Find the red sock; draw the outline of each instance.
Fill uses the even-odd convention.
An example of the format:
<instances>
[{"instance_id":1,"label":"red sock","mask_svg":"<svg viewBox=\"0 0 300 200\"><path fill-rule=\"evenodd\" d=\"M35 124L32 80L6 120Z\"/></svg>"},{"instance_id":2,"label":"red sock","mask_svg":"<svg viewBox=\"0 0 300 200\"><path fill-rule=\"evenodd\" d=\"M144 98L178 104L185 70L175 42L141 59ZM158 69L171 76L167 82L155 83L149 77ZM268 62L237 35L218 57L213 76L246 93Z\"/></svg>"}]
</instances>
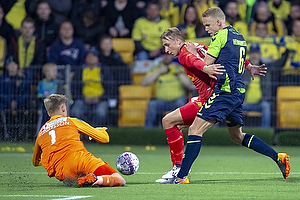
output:
<instances>
[{"instance_id":1,"label":"red sock","mask_svg":"<svg viewBox=\"0 0 300 200\"><path fill-rule=\"evenodd\" d=\"M183 156L184 144L184 140L182 132L176 127L171 127L173 128L165 129L165 132L167 137L167 141L169 145L170 153L173 166L176 164L180 164L181 166Z\"/></svg>"}]
</instances>

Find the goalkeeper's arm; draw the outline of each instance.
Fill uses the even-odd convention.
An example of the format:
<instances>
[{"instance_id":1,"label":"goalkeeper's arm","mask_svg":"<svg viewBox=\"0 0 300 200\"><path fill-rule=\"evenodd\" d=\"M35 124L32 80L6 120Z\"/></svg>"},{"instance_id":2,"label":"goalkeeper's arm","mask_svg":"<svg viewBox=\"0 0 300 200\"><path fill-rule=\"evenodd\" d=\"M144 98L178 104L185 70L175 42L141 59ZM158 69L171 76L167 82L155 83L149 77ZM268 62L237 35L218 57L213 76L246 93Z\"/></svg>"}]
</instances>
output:
<instances>
[{"instance_id":1,"label":"goalkeeper's arm","mask_svg":"<svg viewBox=\"0 0 300 200\"><path fill-rule=\"evenodd\" d=\"M87 123L83 121L79 120L75 118L70 118L74 123L77 127L79 132L83 133L92 138L98 142L104 143L108 143L109 141L109 136L107 132L106 131L107 128L104 127L100 128L95 128L91 126Z\"/></svg>"},{"instance_id":2,"label":"goalkeeper's arm","mask_svg":"<svg viewBox=\"0 0 300 200\"><path fill-rule=\"evenodd\" d=\"M36 142L35 144L33 153L32 162L34 166L40 166L42 165L41 160L41 155L42 151L40 146L39 146L36 138Z\"/></svg>"}]
</instances>

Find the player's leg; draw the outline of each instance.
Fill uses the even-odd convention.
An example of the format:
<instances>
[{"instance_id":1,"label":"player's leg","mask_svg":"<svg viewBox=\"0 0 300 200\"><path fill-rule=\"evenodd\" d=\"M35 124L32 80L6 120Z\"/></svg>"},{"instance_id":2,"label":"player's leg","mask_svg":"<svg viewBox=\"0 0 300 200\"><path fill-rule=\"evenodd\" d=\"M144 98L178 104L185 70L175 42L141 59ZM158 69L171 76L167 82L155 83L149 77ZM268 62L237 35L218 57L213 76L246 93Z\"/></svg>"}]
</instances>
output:
<instances>
[{"instance_id":1,"label":"player's leg","mask_svg":"<svg viewBox=\"0 0 300 200\"><path fill-rule=\"evenodd\" d=\"M119 186L123 186L127 183L126 182L123 177L114 170L111 166L106 163L104 165L100 166L92 173L90 173L85 176L78 178L78 185L85 186L96 186L108 187Z\"/></svg>"},{"instance_id":2,"label":"player's leg","mask_svg":"<svg viewBox=\"0 0 300 200\"><path fill-rule=\"evenodd\" d=\"M116 170L114 169L100 158L97 158L89 152L83 151L79 151L72 154L68 156L68 162L66 162L70 169L68 173L78 174L83 173L85 176L78 178L78 185L85 186L91 186L95 185L107 187L116 186L122 186L126 183L122 176L118 174Z\"/></svg>"},{"instance_id":3,"label":"player's leg","mask_svg":"<svg viewBox=\"0 0 300 200\"><path fill-rule=\"evenodd\" d=\"M229 135L231 139L235 142L253 150L259 153L267 156L274 160L278 165L283 174L284 178L287 178L289 174L290 168L289 161L289 157L287 154L283 153L277 153L273 148L257 137L253 135L247 133L243 133L241 125L236 125L232 127L228 126Z\"/></svg>"},{"instance_id":4,"label":"player's leg","mask_svg":"<svg viewBox=\"0 0 300 200\"><path fill-rule=\"evenodd\" d=\"M98 181L94 183L96 184L95 185L110 187L115 186L124 186L126 183L125 179L118 173L109 165L106 162L105 165L103 165L99 167L95 170L94 174L97 175Z\"/></svg>"},{"instance_id":5,"label":"player's leg","mask_svg":"<svg viewBox=\"0 0 300 200\"><path fill-rule=\"evenodd\" d=\"M193 163L197 157L200 151L202 142L202 137L205 132L215 124L215 120L211 120L207 121L201 118L197 117L196 117L193 123L190 127L189 130L188 139L181 168L178 174L177 173L177 177L182 179L187 176L190 169Z\"/></svg>"},{"instance_id":6,"label":"player's leg","mask_svg":"<svg viewBox=\"0 0 300 200\"><path fill-rule=\"evenodd\" d=\"M162 124L164 128L167 138L168 144L169 144L171 159L174 167L177 163L177 165L181 165L184 147L184 142L183 135L181 131L183 127L187 125L191 125L194 120L199 109L199 106L196 104L190 102L185 105L167 114L162 120Z\"/></svg>"},{"instance_id":7,"label":"player's leg","mask_svg":"<svg viewBox=\"0 0 300 200\"><path fill-rule=\"evenodd\" d=\"M172 179L162 182L160 183L163 184L185 184L187 180L187 176L193 163L197 157L200 151L202 142L202 136L208 129L214 125L215 121L216 120L211 120L207 121L198 117L196 117L193 123L190 127L189 130L188 139L180 171L178 172L177 176Z\"/></svg>"},{"instance_id":8,"label":"player's leg","mask_svg":"<svg viewBox=\"0 0 300 200\"><path fill-rule=\"evenodd\" d=\"M227 95L222 96L219 94L213 93L201 108L197 114L197 116L193 122L189 129L188 139L181 168L175 179L168 181L161 183L163 184L170 184L183 183L193 163L197 157L200 151L202 142L202 137L205 132L214 125L216 121L220 122L224 120L226 115L230 113L232 105L232 101L228 99ZM230 106L225 106L228 104Z\"/></svg>"}]
</instances>

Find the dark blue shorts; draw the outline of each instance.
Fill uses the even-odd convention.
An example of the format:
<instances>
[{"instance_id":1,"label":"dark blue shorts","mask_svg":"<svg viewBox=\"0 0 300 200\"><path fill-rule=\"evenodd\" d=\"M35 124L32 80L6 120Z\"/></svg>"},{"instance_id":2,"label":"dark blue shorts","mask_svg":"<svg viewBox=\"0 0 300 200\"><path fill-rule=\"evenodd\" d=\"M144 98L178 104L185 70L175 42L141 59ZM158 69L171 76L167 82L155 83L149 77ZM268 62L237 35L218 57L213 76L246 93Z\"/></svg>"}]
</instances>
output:
<instances>
[{"instance_id":1,"label":"dark blue shorts","mask_svg":"<svg viewBox=\"0 0 300 200\"><path fill-rule=\"evenodd\" d=\"M205 120L215 120L218 122L222 122L225 118L228 127L232 127L238 125L242 125L243 127L243 112L242 105L245 97L245 93L241 93L239 90L235 90L235 91L231 93L223 91L216 89L208 99L202 107L197 114L197 117L199 117Z\"/></svg>"}]
</instances>

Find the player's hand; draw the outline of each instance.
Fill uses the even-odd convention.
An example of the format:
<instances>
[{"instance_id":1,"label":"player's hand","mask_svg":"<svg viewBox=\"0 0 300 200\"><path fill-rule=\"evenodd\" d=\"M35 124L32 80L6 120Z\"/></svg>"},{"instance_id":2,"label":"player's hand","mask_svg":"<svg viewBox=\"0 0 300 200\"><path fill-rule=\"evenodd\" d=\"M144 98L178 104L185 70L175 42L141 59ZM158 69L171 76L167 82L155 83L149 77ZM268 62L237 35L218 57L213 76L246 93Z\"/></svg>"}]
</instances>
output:
<instances>
[{"instance_id":1,"label":"player's hand","mask_svg":"<svg viewBox=\"0 0 300 200\"><path fill-rule=\"evenodd\" d=\"M188 51L196 56L198 55L197 49L194 43L190 41L187 43L186 44L186 48Z\"/></svg>"},{"instance_id":2,"label":"player's hand","mask_svg":"<svg viewBox=\"0 0 300 200\"><path fill-rule=\"evenodd\" d=\"M167 73L169 70L168 66L166 65L162 65L158 70L160 75Z\"/></svg>"},{"instance_id":3,"label":"player's hand","mask_svg":"<svg viewBox=\"0 0 300 200\"><path fill-rule=\"evenodd\" d=\"M217 75L222 75L224 71L225 73L226 69L225 71L224 66L222 66L219 64L214 64L210 65L207 65L203 67L203 72L207 73L209 76L210 77L213 79L217 80L217 76L216 78Z\"/></svg>"},{"instance_id":4,"label":"player's hand","mask_svg":"<svg viewBox=\"0 0 300 200\"><path fill-rule=\"evenodd\" d=\"M259 65L261 66L257 66L250 64L245 68L249 71L249 72L252 78L253 81L255 79L255 75L261 76L265 76L265 75L267 72L267 67L265 67L265 64Z\"/></svg>"},{"instance_id":5,"label":"player's hand","mask_svg":"<svg viewBox=\"0 0 300 200\"><path fill-rule=\"evenodd\" d=\"M105 127L96 127L96 129L102 129L107 130L109 128ZM89 140L92 140L93 138L89 136Z\"/></svg>"}]
</instances>

